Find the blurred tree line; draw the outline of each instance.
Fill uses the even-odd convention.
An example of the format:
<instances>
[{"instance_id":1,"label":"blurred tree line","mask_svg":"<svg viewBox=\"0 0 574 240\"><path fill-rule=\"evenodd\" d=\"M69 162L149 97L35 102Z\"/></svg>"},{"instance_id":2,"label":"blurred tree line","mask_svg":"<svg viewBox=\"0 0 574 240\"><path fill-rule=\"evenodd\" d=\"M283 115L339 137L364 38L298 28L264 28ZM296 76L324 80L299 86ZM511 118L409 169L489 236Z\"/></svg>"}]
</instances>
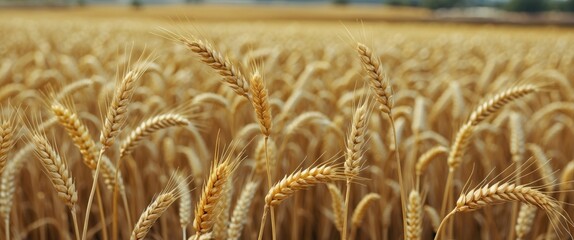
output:
<instances>
[{"instance_id":1,"label":"blurred tree line","mask_svg":"<svg viewBox=\"0 0 574 240\"><path fill-rule=\"evenodd\" d=\"M487 5L511 11L532 13L536 13L550 10L557 11L567 11L574 12L574 0L511 0L507 1L498 1L498 3ZM432 9L480 6L485 6L485 1L477 0L384 0L383 3L394 6L407 6L424 7ZM335 3L340 4L345 4L350 2L352 0L334 0Z\"/></svg>"}]
</instances>

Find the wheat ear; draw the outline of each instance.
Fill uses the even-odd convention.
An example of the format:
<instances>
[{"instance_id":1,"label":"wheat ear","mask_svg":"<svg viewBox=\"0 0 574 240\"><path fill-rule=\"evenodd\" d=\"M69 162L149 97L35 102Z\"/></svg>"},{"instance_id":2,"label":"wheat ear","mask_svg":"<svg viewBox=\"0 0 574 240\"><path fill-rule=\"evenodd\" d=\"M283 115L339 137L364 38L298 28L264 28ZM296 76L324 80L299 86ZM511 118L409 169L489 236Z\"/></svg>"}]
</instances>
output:
<instances>
[{"instance_id":1,"label":"wheat ear","mask_svg":"<svg viewBox=\"0 0 574 240\"><path fill-rule=\"evenodd\" d=\"M407 207L407 230L406 239L411 240L416 240L421 239L422 231L423 213L422 204L422 200L420 195L416 190L412 190L409 195Z\"/></svg>"},{"instance_id":2,"label":"wheat ear","mask_svg":"<svg viewBox=\"0 0 574 240\"><path fill-rule=\"evenodd\" d=\"M227 239L232 240L236 240L240 239L243 228L248 218L248 213L255 193L259 185L259 181L249 181L245 186L239 198L232 214L231 221L227 233L228 234Z\"/></svg>"},{"instance_id":3,"label":"wheat ear","mask_svg":"<svg viewBox=\"0 0 574 240\"><path fill-rule=\"evenodd\" d=\"M76 210L76 205L78 197L76 188L67 164L50 144L44 135L35 131L31 137L31 141L34 145L35 152L37 157L40 161L45 170L45 172L50 180L56 191L58 196L61 198L70 209L74 224L76 239L80 239L80 234L78 226Z\"/></svg>"},{"instance_id":4,"label":"wheat ear","mask_svg":"<svg viewBox=\"0 0 574 240\"><path fill-rule=\"evenodd\" d=\"M386 114L390 122L393 136L394 144L393 143L395 159L397 166L397 175L399 179L400 190L401 210L403 216L406 216L406 209L405 205L406 201L405 185L403 181L402 170L397 132L394 119L391 112L394 105L392 85L386 75L383 75L382 67L379 59L374 56L370 48L361 43L357 42L356 50L357 50L364 70L366 71L369 77L369 84L371 85L371 89L375 92L375 98L380 104L379 109ZM403 226L406 227L406 218L403 218Z\"/></svg>"},{"instance_id":5,"label":"wheat ear","mask_svg":"<svg viewBox=\"0 0 574 240\"><path fill-rule=\"evenodd\" d=\"M192 124L185 116L175 113L168 113L166 114L161 114L150 118L144 121L134 130L121 142L120 149L120 159L130 154L141 141L146 137L159 130L171 127L182 126L186 126Z\"/></svg>"},{"instance_id":6,"label":"wheat ear","mask_svg":"<svg viewBox=\"0 0 574 240\"><path fill-rule=\"evenodd\" d=\"M463 154L464 154L477 125L503 107L507 104L515 100L534 92L538 91L538 86L530 84L526 84L510 88L496 95L478 106L471 114L468 120L458 131L456 135L455 140L452 144L447 161L449 167L449 171L446 182L441 211L442 215L446 214L448 200L452 186L453 175L455 171L461 163Z\"/></svg>"},{"instance_id":7,"label":"wheat ear","mask_svg":"<svg viewBox=\"0 0 574 240\"><path fill-rule=\"evenodd\" d=\"M182 230L183 239L186 239L186 229L190 222L191 216L191 192L189 188L189 184L187 178L180 174L176 174L177 188L180 196L179 201L179 215L180 223Z\"/></svg>"},{"instance_id":8,"label":"wheat ear","mask_svg":"<svg viewBox=\"0 0 574 240\"><path fill-rule=\"evenodd\" d=\"M15 117L4 118L0 119L0 174L2 173L6 165L6 161L8 156L8 152L11 150L15 143L15 135L17 128L16 129Z\"/></svg>"},{"instance_id":9,"label":"wheat ear","mask_svg":"<svg viewBox=\"0 0 574 240\"><path fill-rule=\"evenodd\" d=\"M420 156L417 161L415 167L415 172L417 180L417 185L416 189L420 191L420 181L423 174L426 170L432 161L442 154L448 153L448 148L439 145L432 148L427 151Z\"/></svg>"},{"instance_id":10,"label":"wheat ear","mask_svg":"<svg viewBox=\"0 0 574 240\"><path fill-rule=\"evenodd\" d=\"M31 152L34 148L34 144L27 144L22 148L13 156L11 160L7 165L4 172L2 172L0 182L0 215L4 220L6 224L6 239L9 239L9 222L10 214L16 189L17 177L20 171L24 166L24 164L28 158L27 159L27 154Z\"/></svg>"},{"instance_id":11,"label":"wheat ear","mask_svg":"<svg viewBox=\"0 0 574 240\"><path fill-rule=\"evenodd\" d=\"M462 193L458 199L455 208L443 219L435 237L435 239L439 239L440 232L441 228L448 218L458 212L468 212L477 210L486 206L510 202L519 202L536 206L545 211L551 221L559 220L558 216L561 216L561 209L557 201L551 197L545 194L536 188L525 185L517 185L513 183L506 183L498 182L491 185L487 184L482 187L470 190L466 193Z\"/></svg>"},{"instance_id":12,"label":"wheat ear","mask_svg":"<svg viewBox=\"0 0 574 240\"><path fill-rule=\"evenodd\" d=\"M160 216L168 209L170 205L178 199L180 195L178 188L178 183L171 178L166 187L162 192L146 209L141 215L134 228L131 235L130 239L133 240L140 239L144 239L147 234L153 225Z\"/></svg>"},{"instance_id":13,"label":"wheat ear","mask_svg":"<svg viewBox=\"0 0 574 240\"><path fill-rule=\"evenodd\" d=\"M353 213L351 220L351 230L350 234L349 239L354 239L357 231L360 226L361 226L364 216L372 202L378 201L380 199L380 195L375 193L370 193L366 195L363 198L356 207Z\"/></svg>"},{"instance_id":14,"label":"wheat ear","mask_svg":"<svg viewBox=\"0 0 574 240\"><path fill-rule=\"evenodd\" d=\"M258 70L255 70L250 80L250 88L252 96L251 101L255 111L256 118L260 126L261 131L264 136L268 137L271 133L271 129L272 125L271 110L269 103L268 91L265 87L264 83L260 74Z\"/></svg>"},{"instance_id":15,"label":"wheat ear","mask_svg":"<svg viewBox=\"0 0 574 240\"><path fill-rule=\"evenodd\" d=\"M249 93L249 84L244 77L238 68L233 65L229 59L225 58L208 43L198 39L189 39L182 36L175 36L174 34L173 38L185 45L191 51L199 55L200 59L221 75L223 79L238 95L250 98Z\"/></svg>"},{"instance_id":16,"label":"wheat ear","mask_svg":"<svg viewBox=\"0 0 574 240\"><path fill-rule=\"evenodd\" d=\"M220 160L219 155L216 155L208 178L203 189L202 194L195 208L195 217L193 223L194 228L196 231L196 240L203 234L210 232L215 220L216 214L216 207L222 196L224 190L224 186L231 177L233 172L239 164L241 157L238 155L235 159L232 155L233 150L228 150L228 153L223 155L224 161Z\"/></svg>"},{"instance_id":17,"label":"wheat ear","mask_svg":"<svg viewBox=\"0 0 574 240\"><path fill-rule=\"evenodd\" d=\"M347 138L346 145L346 152L344 166L344 173L347 178L343 217L342 234L342 238L346 240L347 234L347 227L348 213L351 190L351 181L358 176L363 161L363 151L365 146L369 115L368 107L369 105L367 100L361 106L357 108L353 116L350 133Z\"/></svg>"},{"instance_id":18,"label":"wheat ear","mask_svg":"<svg viewBox=\"0 0 574 240\"><path fill-rule=\"evenodd\" d=\"M516 240L521 240L526 239L527 234L531 231L531 228L535 218L537 210L537 207L527 204L521 204L520 210L518 215L517 222L515 227L516 235Z\"/></svg>"},{"instance_id":19,"label":"wheat ear","mask_svg":"<svg viewBox=\"0 0 574 240\"><path fill-rule=\"evenodd\" d=\"M538 91L539 87L535 85L531 84L526 84L512 87L496 95L480 105L472 113L469 118L468 123L475 126L509 103L515 100L525 96L531 93Z\"/></svg>"},{"instance_id":20,"label":"wheat ear","mask_svg":"<svg viewBox=\"0 0 574 240\"><path fill-rule=\"evenodd\" d=\"M285 177L270 188L265 198L265 205L258 239L261 240L263 236L263 231L265 227L265 220L270 207L277 206L284 200L300 190L306 189L321 183L328 183L333 181L346 179L344 173L340 167L334 166L323 165L315 167L311 167L303 170L299 170Z\"/></svg>"},{"instance_id":21,"label":"wheat ear","mask_svg":"<svg viewBox=\"0 0 574 240\"><path fill-rule=\"evenodd\" d=\"M357 43L357 49L362 65L364 69L367 73L369 77L369 82L376 96L376 100L380 103L380 107L383 112L388 114L393 107L392 90L390 82L386 76L383 76L383 73L380 61L377 57L374 57L370 48L365 45L361 43Z\"/></svg>"},{"instance_id":22,"label":"wheat ear","mask_svg":"<svg viewBox=\"0 0 574 240\"><path fill-rule=\"evenodd\" d=\"M127 117L127 108L135 89L135 83L147 70L149 63L140 63L133 69L128 72L120 82L113 96L111 104L108 109L106 115L100 135L100 140L101 146L97 160L95 172L86 209L86 213L90 213L94 195L96 191L97 183L101 166L101 160L105 150L113 144L115 138L119 133ZM84 227L82 233L82 240L86 239L87 230L90 214L86 214L84 221ZM116 192L114 189L113 206L115 206ZM119 168L116 168L116 179L119 175ZM116 222L115 213L114 215L114 223ZM114 224L114 229L118 225Z\"/></svg>"},{"instance_id":23,"label":"wheat ear","mask_svg":"<svg viewBox=\"0 0 574 240\"><path fill-rule=\"evenodd\" d=\"M333 220L338 231L342 234L343 230L344 212L344 204L345 204L343 196L341 192L337 186L333 184L328 184L328 189L330 193L332 202L332 209L334 217L334 219Z\"/></svg>"}]
</instances>

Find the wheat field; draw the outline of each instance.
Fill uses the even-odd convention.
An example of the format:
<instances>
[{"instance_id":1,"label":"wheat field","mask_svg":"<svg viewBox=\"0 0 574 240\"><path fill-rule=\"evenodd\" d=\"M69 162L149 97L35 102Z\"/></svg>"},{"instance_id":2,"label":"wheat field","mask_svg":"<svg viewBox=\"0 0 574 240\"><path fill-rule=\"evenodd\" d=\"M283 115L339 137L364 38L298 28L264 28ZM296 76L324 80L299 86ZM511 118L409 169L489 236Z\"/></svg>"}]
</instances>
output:
<instances>
[{"instance_id":1,"label":"wheat field","mask_svg":"<svg viewBox=\"0 0 574 240\"><path fill-rule=\"evenodd\" d=\"M574 69L574 32L569 28L410 23L303 21L207 21L199 19L121 16L37 15L25 19L22 14L8 13L0 18L0 195L1 239L406 239L572 239L574 208Z\"/></svg>"}]
</instances>

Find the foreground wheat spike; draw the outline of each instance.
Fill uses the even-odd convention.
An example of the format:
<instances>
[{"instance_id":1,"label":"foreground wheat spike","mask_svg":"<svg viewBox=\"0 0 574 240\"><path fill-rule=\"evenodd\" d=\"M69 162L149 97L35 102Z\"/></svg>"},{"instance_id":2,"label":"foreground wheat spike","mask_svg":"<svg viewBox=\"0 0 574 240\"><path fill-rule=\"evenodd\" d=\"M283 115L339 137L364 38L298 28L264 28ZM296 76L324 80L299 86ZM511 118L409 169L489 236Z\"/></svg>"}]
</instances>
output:
<instances>
[{"instance_id":1,"label":"foreground wheat spike","mask_svg":"<svg viewBox=\"0 0 574 240\"><path fill-rule=\"evenodd\" d=\"M252 97L251 102L255 110L256 118L260 126L262 134L268 137L271 133L272 122L271 113L271 109L270 109L268 93L261 76L258 70L255 70L250 80L250 86Z\"/></svg>"},{"instance_id":2,"label":"foreground wheat spike","mask_svg":"<svg viewBox=\"0 0 574 240\"><path fill-rule=\"evenodd\" d=\"M358 176L362 162L363 150L366 140L368 120L369 118L368 105L369 107L368 101L366 101L356 110L353 116L350 133L347 139L346 146L346 154L345 158L344 171L345 175L347 175L349 180L350 180Z\"/></svg>"},{"instance_id":3,"label":"foreground wheat spike","mask_svg":"<svg viewBox=\"0 0 574 240\"><path fill-rule=\"evenodd\" d=\"M119 83L117 87L110 105L107 111L100 137L100 141L102 145L102 149L106 149L112 145L116 136L118 135L124 123L127 116L127 108L137 84L135 84L148 68L149 64L138 64L133 70L129 71Z\"/></svg>"},{"instance_id":4,"label":"foreground wheat spike","mask_svg":"<svg viewBox=\"0 0 574 240\"><path fill-rule=\"evenodd\" d=\"M210 232L215 220L217 211L216 207L222 196L224 190L224 186L230 178L241 160L241 153L237 156L232 156L232 150L228 150L227 153L222 156L224 160L221 160L219 155L214 156L214 162L211 167L211 171L203 189L202 194L195 208L195 215L193 223L194 228L196 231L196 240L203 234Z\"/></svg>"},{"instance_id":5,"label":"foreground wheat spike","mask_svg":"<svg viewBox=\"0 0 574 240\"><path fill-rule=\"evenodd\" d=\"M379 194L373 193L369 193L363 197L359 203L356 207L351 218L351 231L349 237L349 239L354 239L357 233L357 231L361 225L365 214L366 214L369 206L374 202L380 200L381 196Z\"/></svg>"},{"instance_id":6,"label":"foreground wheat spike","mask_svg":"<svg viewBox=\"0 0 574 240\"><path fill-rule=\"evenodd\" d=\"M101 147L99 153L93 180L87 205L86 212L90 212L97 185L101 164L101 160L105 150L111 146L114 142L115 138L119 133L127 117L127 108L135 89L135 83L147 70L149 63L140 63L127 73L119 83L112 99L111 105L108 108L103 124L103 128L101 129L100 138ZM90 214L86 214L84 221L84 225L82 233L82 240L86 239L87 229L89 222ZM119 165L115 175L117 179L119 176ZM115 197L114 198L113 206L115 206ZM114 197L115 195L117 191L114 191ZM114 221L118 218L114 217Z\"/></svg>"},{"instance_id":7,"label":"foreground wheat spike","mask_svg":"<svg viewBox=\"0 0 574 240\"><path fill-rule=\"evenodd\" d=\"M11 150L15 143L15 134L17 129L16 126L15 117L6 117L0 116L0 170L0 174L2 173L6 165L6 161L8 156L8 152Z\"/></svg>"},{"instance_id":8,"label":"foreground wheat spike","mask_svg":"<svg viewBox=\"0 0 574 240\"><path fill-rule=\"evenodd\" d=\"M422 232L422 228L423 216L422 201L421 197L417 191L413 190L410 192L409 197L407 208L407 232L406 239L412 240L416 240L421 239Z\"/></svg>"},{"instance_id":9,"label":"foreground wheat spike","mask_svg":"<svg viewBox=\"0 0 574 240\"><path fill-rule=\"evenodd\" d=\"M389 81L385 75L384 77L380 61L377 57L373 56L371 49L365 45L361 43L357 43L357 50L363 67L367 73L369 77L369 82L372 88L376 95L376 99L380 104L381 110L385 113L389 113L393 107L392 88Z\"/></svg>"},{"instance_id":10,"label":"foreground wheat spike","mask_svg":"<svg viewBox=\"0 0 574 240\"><path fill-rule=\"evenodd\" d=\"M175 39L185 45L190 50L200 56L201 60L219 73L228 84L238 95L250 98L249 91L249 84L246 80L241 72L233 65L229 59L225 58L208 43L198 39L189 39L182 36L175 36Z\"/></svg>"},{"instance_id":11,"label":"foreground wheat spike","mask_svg":"<svg viewBox=\"0 0 574 240\"><path fill-rule=\"evenodd\" d=\"M537 209L537 207L532 205L526 204L521 204L521 205L517 221L515 228L516 234L516 239L518 240L522 240L526 239L526 236L530 233L533 222L536 215Z\"/></svg>"},{"instance_id":12,"label":"foreground wheat spike","mask_svg":"<svg viewBox=\"0 0 574 240\"><path fill-rule=\"evenodd\" d=\"M35 153L42 164L59 197L71 208L75 207L77 200L77 194L75 186L66 162L62 160L60 156L56 151L49 143L45 136L35 132L31 139L35 147Z\"/></svg>"},{"instance_id":13,"label":"foreground wheat spike","mask_svg":"<svg viewBox=\"0 0 574 240\"><path fill-rule=\"evenodd\" d=\"M309 188L320 183L327 183L345 179L345 175L341 168L337 166L322 165L315 167L311 167L303 170L299 170L285 177L270 188L265 198L265 205L258 239L261 240L263 236L263 229L264 231L266 217L270 207L278 206L282 201L291 196L297 191Z\"/></svg>"},{"instance_id":14,"label":"foreground wheat spike","mask_svg":"<svg viewBox=\"0 0 574 240\"><path fill-rule=\"evenodd\" d=\"M259 186L259 181L249 181L245 186L238 200L231 217L231 221L228 228L227 233L227 239L232 240L236 240L240 239L243 228L247 221L250 207L255 194Z\"/></svg>"},{"instance_id":15,"label":"foreground wheat spike","mask_svg":"<svg viewBox=\"0 0 574 240\"><path fill-rule=\"evenodd\" d=\"M342 238L346 239L347 220L351 190L351 182L358 176L363 161L364 147L366 139L369 116L369 104L367 100L358 107L354 113L351 125L351 130L346 142L346 152L344 166L344 172L347 178L344 212L343 213Z\"/></svg>"},{"instance_id":16,"label":"foreground wheat spike","mask_svg":"<svg viewBox=\"0 0 574 240\"><path fill-rule=\"evenodd\" d=\"M54 102L51 106L51 110L57 118L59 123L65 128L68 134L72 139L74 143L79 150L82 155L84 162L90 169L95 170L97 163L96 161L98 150L95 143L91 137L87 129L80 120L77 115L70 107L66 107L62 104L58 102Z\"/></svg>"},{"instance_id":17,"label":"foreground wheat spike","mask_svg":"<svg viewBox=\"0 0 574 240\"><path fill-rule=\"evenodd\" d=\"M76 211L76 204L78 199L77 192L74 182L66 162L62 160L60 156L56 151L49 143L45 136L38 132L34 132L31 137L31 141L34 145L36 155L44 168L47 175L55 189L58 195L70 209L73 219L76 236L76 240L80 238L79 235L80 233L78 227Z\"/></svg>"},{"instance_id":18,"label":"foreground wheat spike","mask_svg":"<svg viewBox=\"0 0 574 240\"><path fill-rule=\"evenodd\" d=\"M98 148L93 140L84 124L79 119L72 106L65 106L61 103L57 102L52 102L51 109L60 124L64 127L74 143L74 144L80 151L84 164L89 168L95 171L97 167ZM102 159L101 169L104 182L108 190L112 190L117 185L124 201L124 206L128 196L125 195L125 188L121 172L117 172L118 176L116 181L116 169L113 163L107 157L103 156Z\"/></svg>"},{"instance_id":19,"label":"foreground wheat spike","mask_svg":"<svg viewBox=\"0 0 574 240\"><path fill-rule=\"evenodd\" d=\"M332 209L334 217L333 221L334 219L335 226L340 233L344 232L343 231L344 205L345 204L343 196L341 192L337 186L333 184L327 184L331 196L332 204Z\"/></svg>"},{"instance_id":20,"label":"foreground wheat spike","mask_svg":"<svg viewBox=\"0 0 574 240\"><path fill-rule=\"evenodd\" d=\"M169 207L172 203L176 201L180 196L178 188L178 184L175 179L170 179L165 189L159 195L146 209L141 215L134 228L131 235L130 239L133 240L140 239L144 239L147 234L153 225Z\"/></svg>"},{"instance_id":21,"label":"foreground wheat spike","mask_svg":"<svg viewBox=\"0 0 574 240\"><path fill-rule=\"evenodd\" d=\"M144 121L123 140L120 147L120 159L130 154L139 143L142 140L146 137L159 130L171 127L182 126L187 126L192 124L185 116L175 113L167 113L158 115Z\"/></svg>"},{"instance_id":22,"label":"foreground wheat spike","mask_svg":"<svg viewBox=\"0 0 574 240\"><path fill-rule=\"evenodd\" d=\"M470 190L466 193L462 193L456 202L456 206L443 220L437 232L435 239L439 239L440 232L441 228L449 217L459 212L469 212L477 210L486 206L510 202L520 202L524 204L529 204L537 207L545 211L551 221L557 221L560 219L562 210L557 201L551 197L545 194L536 188L525 185L517 185L513 183L504 182L498 182L491 185L487 184L482 187Z\"/></svg>"},{"instance_id":23,"label":"foreground wheat spike","mask_svg":"<svg viewBox=\"0 0 574 240\"><path fill-rule=\"evenodd\" d=\"M59 101L81 89L88 87L93 85L94 81L91 79L81 79L83 80L78 80L71 83L67 85L59 91L55 97L56 100Z\"/></svg>"},{"instance_id":24,"label":"foreground wheat spike","mask_svg":"<svg viewBox=\"0 0 574 240\"><path fill-rule=\"evenodd\" d=\"M180 196L179 201L179 217L183 235L183 239L187 238L186 237L186 229L190 222L191 216L191 193L189 188L189 184L187 178L182 174L175 174L177 185L178 192Z\"/></svg>"}]
</instances>

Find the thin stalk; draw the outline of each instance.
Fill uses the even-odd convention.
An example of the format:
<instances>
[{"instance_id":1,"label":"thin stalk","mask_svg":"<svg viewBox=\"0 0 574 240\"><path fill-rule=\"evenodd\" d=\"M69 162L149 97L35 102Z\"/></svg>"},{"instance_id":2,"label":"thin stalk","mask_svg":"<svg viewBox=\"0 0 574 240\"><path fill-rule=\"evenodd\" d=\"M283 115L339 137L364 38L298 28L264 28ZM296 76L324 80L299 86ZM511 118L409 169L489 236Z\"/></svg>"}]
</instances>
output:
<instances>
[{"instance_id":1,"label":"thin stalk","mask_svg":"<svg viewBox=\"0 0 574 240\"><path fill-rule=\"evenodd\" d=\"M406 232L406 217L405 200L406 202L405 190L404 192L405 186L403 180L402 174L402 170L399 153L399 146L398 146L396 130L394 120L391 114L391 112L387 114L390 121L393 133L395 149L395 156L397 164L397 171L399 180L400 190L401 201L400 202L401 204L403 227Z\"/></svg>"},{"instance_id":2,"label":"thin stalk","mask_svg":"<svg viewBox=\"0 0 574 240\"><path fill-rule=\"evenodd\" d=\"M438 240L441 232L442 227L443 227L445 222L452 216L457 212L454 210L449 213L449 214L444 217L439 226L436 233L434 240Z\"/></svg>"},{"instance_id":3,"label":"thin stalk","mask_svg":"<svg viewBox=\"0 0 574 240\"><path fill-rule=\"evenodd\" d=\"M349 202L350 198L351 186L351 182L347 180L347 184L345 196L345 206L343 220L343 224L342 240L346 240L347 238L347 232L348 216Z\"/></svg>"},{"instance_id":4,"label":"thin stalk","mask_svg":"<svg viewBox=\"0 0 574 240\"><path fill-rule=\"evenodd\" d=\"M266 218L269 208L267 205L264 207L264 211L262 217L260 229L258 237L258 240L262 240L263 235L266 222Z\"/></svg>"},{"instance_id":5,"label":"thin stalk","mask_svg":"<svg viewBox=\"0 0 574 240\"><path fill-rule=\"evenodd\" d=\"M127 202L127 197L124 192L121 195L124 207L124 209L128 226L128 229L133 229L133 227L130 213L129 209L128 200Z\"/></svg>"},{"instance_id":6,"label":"thin stalk","mask_svg":"<svg viewBox=\"0 0 574 240\"><path fill-rule=\"evenodd\" d=\"M183 235L182 240L186 240L187 239L186 236L186 231L185 227L182 227L182 237Z\"/></svg>"},{"instance_id":7,"label":"thin stalk","mask_svg":"<svg viewBox=\"0 0 574 240\"><path fill-rule=\"evenodd\" d=\"M80 240L80 233L78 225L77 215L75 207L71 208L71 214L73 219L75 235L76 235L76 239Z\"/></svg>"},{"instance_id":8,"label":"thin stalk","mask_svg":"<svg viewBox=\"0 0 574 240\"><path fill-rule=\"evenodd\" d=\"M100 216L100 220L102 224L102 230L103 240L107 240L108 238L107 226L105 223L105 216L102 198L99 185L97 185L96 192L97 202L99 210Z\"/></svg>"},{"instance_id":9,"label":"thin stalk","mask_svg":"<svg viewBox=\"0 0 574 240\"><path fill-rule=\"evenodd\" d=\"M449 174L448 172L447 180L445 186L445 190L441 207L441 216L445 216L448 206L447 207L451 188L454 175L454 169L449 169Z\"/></svg>"},{"instance_id":10,"label":"thin stalk","mask_svg":"<svg viewBox=\"0 0 574 240\"><path fill-rule=\"evenodd\" d=\"M516 235L515 229L516 221L517 223L518 214L520 206L518 202L514 202L513 205L511 218L510 227L510 232L507 240L511 240L515 239L515 233ZM516 165L515 183L520 186L520 174L522 170L522 164L519 162L517 162Z\"/></svg>"},{"instance_id":11,"label":"thin stalk","mask_svg":"<svg viewBox=\"0 0 574 240\"><path fill-rule=\"evenodd\" d=\"M86 236L89 222L90 215L90 211L97 186L97 183L100 169L101 161L103 155L106 148L102 148L100 151L97 162L96 166L96 170L94 176L91 189L89 198L85 213L86 214L82 233L82 240L86 240Z\"/></svg>"},{"instance_id":12,"label":"thin stalk","mask_svg":"<svg viewBox=\"0 0 574 240\"><path fill-rule=\"evenodd\" d=\"M268 136L265 136L264 143L266 162L266 167L268 182L268 188L272 188L272 178L270 168L270 164L268 154ZM273 240L276 240L276 224L275 219L274 210L273 206L270 207L271 217L272 237Z\"/></svg>"}]
</instances>

